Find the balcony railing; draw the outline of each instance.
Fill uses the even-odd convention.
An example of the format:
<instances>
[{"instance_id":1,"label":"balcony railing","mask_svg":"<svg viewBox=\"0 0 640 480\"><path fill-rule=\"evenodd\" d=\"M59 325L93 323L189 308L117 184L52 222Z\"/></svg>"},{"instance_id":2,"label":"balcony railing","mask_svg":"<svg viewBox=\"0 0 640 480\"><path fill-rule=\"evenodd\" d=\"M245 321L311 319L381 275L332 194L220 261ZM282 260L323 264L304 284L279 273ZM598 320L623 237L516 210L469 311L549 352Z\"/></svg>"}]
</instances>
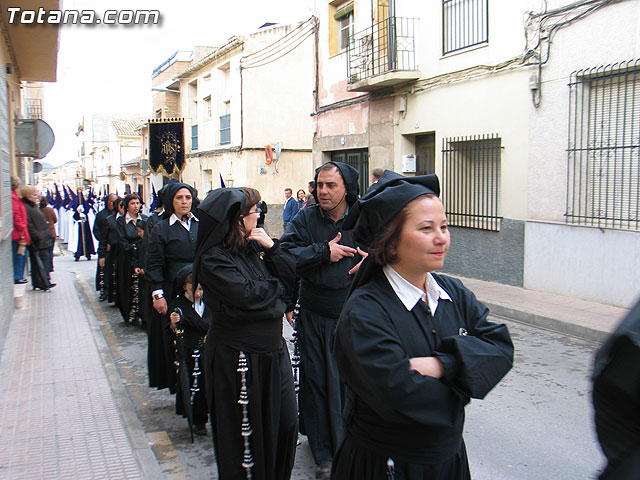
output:
<instances>
[{"instance_id":1,"label":"balcony railing","mask_svg":"<svg viewBox=\"0 0 640 480\"><path fill-rule=\"evenodd\" d=\"M348 64L348 84L356 84L375 77L396 72L417 72L415 57L415 31L416 19L412 18L390 17L389 18L349 37L347 54ZM416 74L412 73L408 76L396 75L395 82L393 74L382 86L386 86L416 78ZM369 86L374 86L369 82Z\"/></svg>"}]
</instances>

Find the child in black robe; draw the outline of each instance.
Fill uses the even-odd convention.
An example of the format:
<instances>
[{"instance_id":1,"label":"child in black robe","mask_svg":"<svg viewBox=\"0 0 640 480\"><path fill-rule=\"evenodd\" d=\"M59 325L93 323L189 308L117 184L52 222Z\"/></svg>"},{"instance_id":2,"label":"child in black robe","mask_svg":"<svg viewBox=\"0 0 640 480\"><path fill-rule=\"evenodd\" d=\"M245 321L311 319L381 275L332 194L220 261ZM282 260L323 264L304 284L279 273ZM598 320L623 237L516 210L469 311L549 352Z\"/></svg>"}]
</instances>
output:
<instances>
[{"instance_id":1,"label":"child in black robe","mask_svg":"<svg viewBox=\"0 0 640 480\"><path fill-rule=\"evenodd\" d=\"M207 435L206 424L208 420L208 413L205 393L204 356L204 342L212 317L202 300L203 290L199 284L194 290L192 276L192 266L188 265L177 273L173 290L177 296L169 303L168 309L172 328L176 333L176 354L179 364L179 368L186 368L186 372L179 372L176 395L176 413L188 418L188 409L192 409L193 432L199 435ZM186 389L186 382L180 382L188 376L189 380L188 391Z\"/></svg>"}]
</instances>

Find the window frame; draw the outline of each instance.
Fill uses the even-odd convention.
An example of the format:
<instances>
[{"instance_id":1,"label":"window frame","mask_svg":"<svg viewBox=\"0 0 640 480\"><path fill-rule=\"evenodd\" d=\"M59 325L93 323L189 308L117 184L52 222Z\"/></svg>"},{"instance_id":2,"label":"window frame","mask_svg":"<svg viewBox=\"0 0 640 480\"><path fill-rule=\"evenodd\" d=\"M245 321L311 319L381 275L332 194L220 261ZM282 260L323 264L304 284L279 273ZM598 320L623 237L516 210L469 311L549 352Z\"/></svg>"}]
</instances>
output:
<instances>
[{"instance_id":1,"label":"window frame","mask_svg":"<svg viewBox=\"0 0 640 480\"><path fill-rule=\"evenodd\" d=\"M489 40L489 0L442 0L442 55L444 56L479 45L488 44ZM466 22L470 17L480 22L472 23Z\"/></svg>"}]
</instances>

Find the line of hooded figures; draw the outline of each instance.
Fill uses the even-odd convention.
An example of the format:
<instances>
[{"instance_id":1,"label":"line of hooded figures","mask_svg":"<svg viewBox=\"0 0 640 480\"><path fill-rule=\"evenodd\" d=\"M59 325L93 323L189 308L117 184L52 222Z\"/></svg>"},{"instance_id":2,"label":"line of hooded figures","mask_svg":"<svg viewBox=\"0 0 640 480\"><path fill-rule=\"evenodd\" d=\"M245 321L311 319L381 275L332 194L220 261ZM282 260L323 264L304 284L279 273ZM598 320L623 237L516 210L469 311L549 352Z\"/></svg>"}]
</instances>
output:
<instances>
[{"instance_id":1,"label":"line of hooded figures","mask_svg":"<svg viewBox=\"0 0 640 480\"><path fill-rule=\"evenodd\" d=\"M150 388L167 389L176 395L176 412L187 417L191 435L206 435L210 424L219 479L290 479L300 432L306 436L316 465L316 478L353 479L421 479L454 480L471 478L463 436L464 408L471 398L484 398L512 367L514 349L507 326L487 320L488 309L457 279L436 272L442 268L451 241L436 175L406 177L388 170L360 197L358 190L358 171L343 162L329 162L315 170L315 203L299 211L279 239L271 238L263 227L265 206L256 188L223 188L211 191L200 203L192 186L172 180L158 194L160 206L149 216L140 213L140 199L134 193L122 199L110 194L95 220L93 231L99 242L96 284L101 300L117 304L125 322L146 326L148 334L148 372ZM292 356L282 335L285 320L294 327L294 347Z\"/></svg>"}]
</instances>

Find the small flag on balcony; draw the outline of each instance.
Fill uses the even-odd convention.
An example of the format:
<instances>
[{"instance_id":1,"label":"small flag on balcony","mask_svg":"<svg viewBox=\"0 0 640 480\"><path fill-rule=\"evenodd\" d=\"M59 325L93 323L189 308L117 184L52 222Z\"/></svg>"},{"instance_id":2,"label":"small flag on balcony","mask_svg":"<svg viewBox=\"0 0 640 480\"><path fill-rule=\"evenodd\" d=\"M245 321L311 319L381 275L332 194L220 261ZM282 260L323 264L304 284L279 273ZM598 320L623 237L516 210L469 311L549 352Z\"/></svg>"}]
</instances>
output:
<instances>
[{"instance_id":1,"label":"small flag on balcony","mask_svg":"<svg viewBox=\"0 0 640 480\"><path fill-rule=\"evenodd\" d=\"M162 171L169 176L181 173L186 165L184 150L184 121L181 119L169 119L167 120L150 120L149 125L149 165L153 172L157 174Z\"/></svg>"}]
</instances>

